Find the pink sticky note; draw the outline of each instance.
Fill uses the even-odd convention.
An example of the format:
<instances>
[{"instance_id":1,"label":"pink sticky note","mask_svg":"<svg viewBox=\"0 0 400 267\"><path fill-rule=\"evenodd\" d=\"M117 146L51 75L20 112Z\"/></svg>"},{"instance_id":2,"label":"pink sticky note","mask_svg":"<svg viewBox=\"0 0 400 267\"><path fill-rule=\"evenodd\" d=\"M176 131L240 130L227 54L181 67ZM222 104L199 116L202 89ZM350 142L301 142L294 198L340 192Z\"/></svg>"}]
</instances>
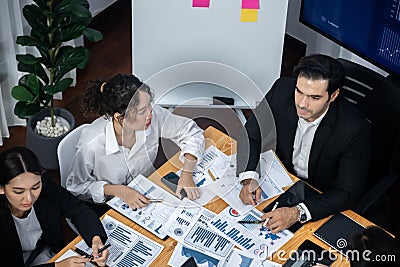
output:
<instances>
[{"instance_id":1,"label":"pink sticky note","mask_svg":"<svg viewBox=\"0 0 400 267\"><path fill-rule=\"evenodd\" d=\"M210 0L193 0L192 5L192 7L198 7L209 8L210 4Z\"/></svg>"},{"instance_id":2,"label":"pink sticky note","mask_svg":"<svg viewBox=\"0 0 400 267\"><path fill-rule=\"evenodd\" d=\"M242 0L242 9L259 9L259 0Z\"/></svg>"}]
</instances>

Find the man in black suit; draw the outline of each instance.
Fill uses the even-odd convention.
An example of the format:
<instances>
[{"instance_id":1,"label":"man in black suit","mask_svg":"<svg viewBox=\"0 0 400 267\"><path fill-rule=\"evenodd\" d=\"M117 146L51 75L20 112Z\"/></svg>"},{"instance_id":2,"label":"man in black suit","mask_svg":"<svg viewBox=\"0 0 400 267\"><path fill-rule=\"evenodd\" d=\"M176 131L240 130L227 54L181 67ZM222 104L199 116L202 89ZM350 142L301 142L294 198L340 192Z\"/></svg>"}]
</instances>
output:
<instances>
[{"instance_id":1,"label":"man in black suit","mask_svg":"<svg viewBox=\"0 0 400 267\"><path fill-rule=\"evenodd\" d=\"M344 210L352 208L364 192L368 172L371 149L369 124L365 117L357 110L355 106L340 95L340 89L344 80L344 69L338 61L328 56L318 54L304 57L300 61L294 72L295 78L279 78L267 94L266 99L274 117L276 130L276 153L287 170L323 192L321 195L307 199L293 207L282 207L263 215L264 219L270 218L267 226L275 232L288 228L298 221L302 223L310 220L314 221ZM243 203L255 205L260 199L261 190L256 182L259 176L255 171L258 164L262 140L262 127L258 123L257 116L261 116L265 110L260 110L260 104L247 122L246 126L250 147L250 156L245 171L238 176L243 186L240 196ZM241 151L238 146L238 156Z\"/></svg>"}]
</instances>

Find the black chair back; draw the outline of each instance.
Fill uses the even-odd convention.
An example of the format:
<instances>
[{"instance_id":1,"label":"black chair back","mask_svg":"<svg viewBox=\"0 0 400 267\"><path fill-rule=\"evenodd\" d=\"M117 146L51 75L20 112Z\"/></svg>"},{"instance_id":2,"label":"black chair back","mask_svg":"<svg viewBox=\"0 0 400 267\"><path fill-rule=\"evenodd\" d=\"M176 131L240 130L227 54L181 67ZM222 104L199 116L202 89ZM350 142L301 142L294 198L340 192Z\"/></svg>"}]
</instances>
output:
<instances>
[{"instance_id":1,"label":"black chair back","mask_svg":"<svg viewBox=\"0 0 400 267\"><path fill-rule=\"evenodd\" d=\"M368 179L368 186L369 190L374 190L378 189L385 192L374 192L383 196L399 174L393 173L393 170L398 171L399 162L396 162L399 158L400 126L400 83L396 84L376 72L356 63L343 59L338 59L345 69L346 77L341 93L351 102L355 104L359 109L367 118L371 124L372 142L372 154L369 174ZM360 203L364 203L362 207L358 206L358 212L362 214L374 203L368 203L368 200L363 199ZM370 202L376 202L376 200L371 199Z\"/></svg>"}]
</instances>

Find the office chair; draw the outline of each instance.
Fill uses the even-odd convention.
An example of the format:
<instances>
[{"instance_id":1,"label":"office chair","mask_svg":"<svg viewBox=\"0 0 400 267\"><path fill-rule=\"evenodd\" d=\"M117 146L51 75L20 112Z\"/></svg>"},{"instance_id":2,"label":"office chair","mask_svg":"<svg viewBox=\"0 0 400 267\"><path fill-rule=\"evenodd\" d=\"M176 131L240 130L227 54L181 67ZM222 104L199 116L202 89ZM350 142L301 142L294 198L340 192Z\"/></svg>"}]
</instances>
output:
<instances>
[{"instance_id":1,"label":"office chair","mask_svg":"<svg viewBox=\"0 0 400 267\"><path fill-rule=\"evenodd\" d=\"M383 76L365 67L347 60L338 58L338 61L343 65L346 75L344 84L341 93L363 113L371 124L372 149L370 169L368 177L368 190L353 210L364 216L373 216L383 205L386 199L388 190L399 176L399 171L395 162L399 156L400 130L400 87L387 79Z\"/></svg>"},{"instance_id":2,"label":"office chair","mask_svg":"<svg viewBox=\"0 0 400 267\"><path fill-rule=\"evenodd\" d=\"M57 153L59 165L60 173L60 182L61 186L66 187L66 180L68 176L71 162L75 153L77 143L78 143L82 129L86 127L86 126L90 124L82 124L67 134L60 142L57 149ZM66 218L66 220L69 225L74 232L79 235L78 229L75 226L70 220L71 219Z\"/></svg>"}]
</instances>

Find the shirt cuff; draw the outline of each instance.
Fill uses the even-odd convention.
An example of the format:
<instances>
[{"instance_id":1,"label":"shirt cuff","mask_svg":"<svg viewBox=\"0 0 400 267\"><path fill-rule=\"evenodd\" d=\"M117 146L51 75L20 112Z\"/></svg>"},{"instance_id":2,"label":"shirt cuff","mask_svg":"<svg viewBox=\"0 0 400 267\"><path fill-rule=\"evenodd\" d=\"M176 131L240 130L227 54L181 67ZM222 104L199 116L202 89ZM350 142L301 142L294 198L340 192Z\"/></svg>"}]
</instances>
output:
<instances>
[{"instance_id":1,"label":"shirt cuff","mask_svg":"<svg viewBox=\"0 0 400 267\"><path fill-rule=\"evenodd\" d=\"M305 220L306 222L312 219L311 213L310 213L308 209L304 203L300 203L297 205L300 205L304 210L306 214L306 220Z\"/></svg>"},{"instance_id":2,"label":"shirt cuff","mask_svg":"<svg viewBox=\"0 0 400 267\"><path fill-rule=\"evenodd\" d=\"M253 171L246 171L239 174L239 181L241 184L244 180L248 179L252 179L257 181L258 184L259 182L259 174L257 172Z\"/></svg>"},{"instance_id":3,"label":"shirt cuff","mask_svg":"<svg viewBox=\"0 0 400 267\"><path fill-rule=\"evenodd\" d=\"M107 181L100 181L93 183L89 190L92 197L93 202L96 203L104 203L106 199L106 198L104 194L104 185L109 183L105 182Z\"/></svg>"}]
</instances>

